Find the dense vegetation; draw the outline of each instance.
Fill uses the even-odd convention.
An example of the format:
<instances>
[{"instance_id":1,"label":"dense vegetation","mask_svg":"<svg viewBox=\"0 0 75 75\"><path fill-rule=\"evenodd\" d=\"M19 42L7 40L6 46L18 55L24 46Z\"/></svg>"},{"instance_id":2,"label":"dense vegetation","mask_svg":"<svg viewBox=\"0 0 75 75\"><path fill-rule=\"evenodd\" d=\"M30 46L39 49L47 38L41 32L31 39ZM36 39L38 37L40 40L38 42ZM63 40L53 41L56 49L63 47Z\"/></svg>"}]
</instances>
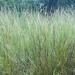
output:
<instances>
[{"instance_id":1,"label":"dense vegetation","mask_svg":"<svg viewBox=\"0 0 75 75\"><path fill-rule=\"evenodd\" d=\"M75 75L75 8L75 0L0 0L0 75ZM46 13L46 15L42 15L44 12L44 14ZM40 13L41 11L42 13L42 14ZM45 12L48 12L48 15L47 13ZM50 16L49 14L50 12Z\"/></svg>"},{"instance_id":2,"label":"dense vegetation","mask_svg":"<svg viewBox=\"0 0 75 75\"><path fill-rule=\"evenodd\" d=\"M75 12L73 11L69 13L67 10L67 14L63 9L61 12L57 10L54 14L49 17L50 16L43 17L45 16L40 15L38 12L34 13L22 12L21 16L19 18L18 12L14 11L16 12L7 11L9 12L4 11L0 11L0 75L75 75Z\"/></svg>"},{"instance_id":3,"label":"dense vegetation","mask_svg":"<svg viewBox=\"0 0 75 75\"><path fill-rule=\"evenodd\" d=\"M75 8L75 0L0 0L0 10L2 6L4 8L5 8L9 9L8 8L12 9L15 8L19 11L22 11L27 9L32 10L36 10L34 11L44 9L45 11L45 8L48 13L51 9L53 10L54 8L54 10L58 8L65 7L63 8L71 7Z\"/></svg>"}]
</instances>

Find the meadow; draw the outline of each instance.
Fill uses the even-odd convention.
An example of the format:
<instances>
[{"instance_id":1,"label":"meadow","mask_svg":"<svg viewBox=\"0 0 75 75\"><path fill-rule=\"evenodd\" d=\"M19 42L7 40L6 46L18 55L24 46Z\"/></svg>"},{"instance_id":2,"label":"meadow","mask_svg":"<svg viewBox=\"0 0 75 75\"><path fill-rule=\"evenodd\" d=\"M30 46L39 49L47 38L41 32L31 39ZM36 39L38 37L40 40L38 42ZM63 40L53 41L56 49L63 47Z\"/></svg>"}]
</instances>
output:
<instances>
[{"instance_id":1,"label":"meadow","mask_svg":"<svg viewBox=\"0 0 75 75\"><path fill-rule=\"evenodd\" d=\"M72 12L61 10L62 11L57 10L57 11L52 14L53 15L47 16L49 15L44 16L37 12L35 13L22 12L20 16L19 13L15 11L14 12L8 11L0 11L0 75L75 75L75 13L73 10Z\"/></svg>"}]
</instances>

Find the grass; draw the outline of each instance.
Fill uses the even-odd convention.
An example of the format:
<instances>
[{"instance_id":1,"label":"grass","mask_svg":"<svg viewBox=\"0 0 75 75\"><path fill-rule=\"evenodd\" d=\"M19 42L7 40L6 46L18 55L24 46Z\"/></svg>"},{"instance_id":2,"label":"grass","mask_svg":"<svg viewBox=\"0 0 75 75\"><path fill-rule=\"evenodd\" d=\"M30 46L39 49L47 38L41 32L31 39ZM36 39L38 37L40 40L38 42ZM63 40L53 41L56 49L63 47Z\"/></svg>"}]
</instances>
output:
<instances>
[{"instance_id":1,"label":"grass","mask_svg":"<svg viewBox=\"0 0 75 75\"><path fill-rule=\"evenodd\" d=\"M74 12L70 12L61 11L61 12L57 10L53 15L49 16L44 16L38 13L34 13L22 12L23 13L19 16L18 12L14 12L8 11L9 12L4 11L0 11L0 75L75 75L75 16Z\"/></svg>"}]
</instances>

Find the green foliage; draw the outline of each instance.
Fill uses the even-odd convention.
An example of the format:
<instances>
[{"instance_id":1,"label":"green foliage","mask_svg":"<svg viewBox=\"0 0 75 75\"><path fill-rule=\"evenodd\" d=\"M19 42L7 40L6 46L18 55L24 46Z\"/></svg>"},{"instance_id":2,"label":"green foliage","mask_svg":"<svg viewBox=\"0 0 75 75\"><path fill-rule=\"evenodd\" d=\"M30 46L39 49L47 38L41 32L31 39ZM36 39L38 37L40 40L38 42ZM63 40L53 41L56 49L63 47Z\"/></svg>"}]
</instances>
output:
<instances>
[{"instance_id":1,"label":"green foliage","mask_svg":"<svg viewBox=\"0 0 75 75\"><path fill-rule=\"evenodd\" d=\"M45 16L40 15L38 12L34 13L22 12L21 16L19 18L18 12L14 12L8 11L9 12L4 11L0 11L0 75L75 75L75 17L74 12L71 12L71 14L68 12L67 14L66 12L62 10L61 12L57 10L53 15L44 17Z\"/></svg>"},{"instance_id":2,"label":"green foliage","mask_svg":"<svg viewBox=\"0 0 75 75\"><path fill-rule=\"evenodd\" d=\"M60 7L58 8L63 7L65 7L63 8L74 6L75 8L75 0L0 0L0 8L3 7L8 9L9 7L12 11L13 8L15 8L19 11L27 9L32 10L39 10L42 2L43 6L42 10L44 8L47 8L48 12L51 8L51 7L56 8Z\"/></svg>"}]
</instances>

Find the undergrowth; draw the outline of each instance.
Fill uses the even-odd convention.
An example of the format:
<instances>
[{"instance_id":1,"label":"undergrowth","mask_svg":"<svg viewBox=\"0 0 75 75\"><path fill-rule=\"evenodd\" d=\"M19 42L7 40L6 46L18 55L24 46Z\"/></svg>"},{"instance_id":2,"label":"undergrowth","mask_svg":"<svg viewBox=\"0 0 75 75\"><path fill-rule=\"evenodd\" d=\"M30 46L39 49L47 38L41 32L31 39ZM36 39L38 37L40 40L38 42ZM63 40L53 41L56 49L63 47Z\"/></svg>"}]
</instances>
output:
<instances>
[{"instance_id":1,"label":"undergrowth","mask_svg":"<svg viewBox=\"0 0 75 75\"><path fill-rule=\"evenodd\" d=\"M15 12L7 11L9 12L4 11L0 11L0 75L75 75L75 16L74 12L70 12L61 11L61 12L57 10L55 13L49 16L44 16L39 13L34 13L22 12L20 16L18 13L19 12Z\"/></svg>"}]
</instances>

